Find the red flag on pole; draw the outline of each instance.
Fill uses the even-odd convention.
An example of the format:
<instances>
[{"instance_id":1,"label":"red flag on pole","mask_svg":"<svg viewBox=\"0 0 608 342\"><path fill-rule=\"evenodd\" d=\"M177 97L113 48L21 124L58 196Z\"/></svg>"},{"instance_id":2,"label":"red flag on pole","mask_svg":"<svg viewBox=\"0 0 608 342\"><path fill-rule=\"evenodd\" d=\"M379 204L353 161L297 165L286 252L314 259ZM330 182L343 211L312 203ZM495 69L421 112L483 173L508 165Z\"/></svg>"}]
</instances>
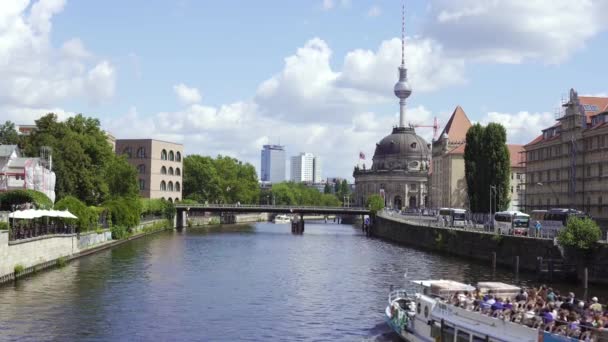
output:
<instances>
[{"instance_id":1,"label":"red flag on pole","mask_svg":"<svg viewBox=\"0 0 608 342\"><path fill-rule=\"evenodd\" d=\"M365 154L362 152L359 153L359 158L363 160L365 160Z\"/></svg>"}]
</instances>

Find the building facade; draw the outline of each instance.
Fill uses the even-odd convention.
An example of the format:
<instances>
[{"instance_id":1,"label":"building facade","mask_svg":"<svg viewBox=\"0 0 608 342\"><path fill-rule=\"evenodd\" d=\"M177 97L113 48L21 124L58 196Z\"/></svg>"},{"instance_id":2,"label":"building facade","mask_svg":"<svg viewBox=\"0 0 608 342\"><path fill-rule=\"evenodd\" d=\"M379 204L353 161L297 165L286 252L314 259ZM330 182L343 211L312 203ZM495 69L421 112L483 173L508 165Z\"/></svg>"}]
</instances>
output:
<instances>
[{"instance_id":1,"label":"building facade","mask_svg":"<svg viewBox=\"0 0 608 342\"><path fill-rule=\"evenodd\" d=\"M525 206L530 210L552 208L556 207L578 209L586 212L596 219L604 228L608 220L608 209L606 205L608 198L608 97L597 97L579 96L575 90L571 88L568 100L564 102L555 124L543 130L539 136L525 146L526 172Z\"/></svg>"},{"instance_id":2,"label":"building facade","mask_svg":"<svg viewBox=\"0 0 608 342\"><path fill-rule=\"evenodd\" d=\"M465 175L464 153L466 145L466 134L471 126L471 122L462 108L457 106L440 135L439 139L433 142L432 153L432 167L430 191L431 195L431 206L435 208L447 207L452 208L469 208L468 193ZM522 160L523 145L507 144L510 155L511 174L510 183L510 203L509 210L522 210L525 186L525 165Z\"/></svg>"},{"instance_id":3,"label":"building facade","mask_svg":"<svg viewBox=\"0 0 608 342\"><path fill-rule=\"evenodd\" d=\"M321 158L311 153L300 153L300 155L291 157L291 176L290 180L296 182L317 183L321 183L322 179L321 176L322 172L321 167Z\"/></svg>"},{"instance_id":4,"label":"building facade","mask_svg":"<svg viewBox=\"0 0 608 342\"><path fill-rule=\"evenodd\" d=\"M465 208L469 207L466 181L465 177L464 152L467 131L472 125L464 110L459 106L457 106L440 135L439 139L433 142L432 147L432 167L430 192L431 196L431 206L435 208L445 207L452 208Z\"/></svg>"},{"instance_id":5,"label":"building facade","mask_svg":"<svg viewBox=\"0 0 608 342\"><path fill-rule=\"evenodd\" d=\"M365 206L369 197L374 194L378 194L384 198L385 206L397 209L427 207L429 171L431 152L431 146L421 137L417 135L414 128L406 125L405 119L406 105L406 99L411 95L412 91L407 78L407 70L405 66L404 44L404 32L402 32L402 59L399 68L399 79L394 88L394 94L399 100L400 110L399 125L393 128L392 132L381 140L376 146L371 169L367 169L356 166L353 173L355 182L354 205Z\"/></svg>"},{"instance_id":6,"label":"building facade","mask_svg":"<svg viewBox=\"0 0 608 342\"><path fill-rule=\"evenodd\" d=\"M286 177L285 166L285 151L284 146L278 145L264 145L261 154L261 173L260 178L262 182L267 182L276 183L285 181Z\"/></svg>"},{"instance_id":7,"label":"building facade","mask_svg":"<svg viewBox=\"0 0 608 342\"><path fill-rule=\"evenodd\" d=\"M16 145L0 145L0 192L21 189L29 189L38 191L44 193L51 201L55 202L55 194L56 176L52 169L52 157L49 149L43 149L40 157L33 158L29 157L23 157L19 149Z\"/></svg>"},{"instance_id":8,"label":"building facade","mask_svg":"<svg viewBox=\"0 0 608 342\"><path fill-rule=\"evenodd\" d=\"M149 139L116 139L116 153L126 156L129 163L137 169L138 173L138 182L141 196L145 198L158 199L165 199L172 202L182 200L183 170L183 145L164 141Z\"/></svg>"}]
</instances>

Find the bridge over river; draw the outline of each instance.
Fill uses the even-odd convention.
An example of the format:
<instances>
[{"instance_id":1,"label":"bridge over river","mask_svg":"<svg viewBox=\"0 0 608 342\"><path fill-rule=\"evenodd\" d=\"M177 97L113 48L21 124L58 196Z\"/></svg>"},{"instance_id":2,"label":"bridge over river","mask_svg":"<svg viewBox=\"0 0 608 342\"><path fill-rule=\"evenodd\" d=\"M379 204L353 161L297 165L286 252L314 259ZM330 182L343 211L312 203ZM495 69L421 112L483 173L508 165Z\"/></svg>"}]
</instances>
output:
<instances>
[{"instance_id":1,"label":"bridge over river","mask_svg":"<svg viewBox=\"0 0 608 342\"><path fill-rule=\"evenodd\" d=\"M299 224L301 224L301 229L303 232L304 224L304 215L308 214L325 215L360 215L362 216L371 214L367 208L359 207L334 207L312 206L296 206L274 205L251 205L229 204L176 204L177 217L176 222L176 228L183 228L185 222L187 222L188 213L195 212L208 212L224 214L228 213L232 214L241 213L264 213L287 214L296 214L300 216Z\"/></svg>"}]
</instances>

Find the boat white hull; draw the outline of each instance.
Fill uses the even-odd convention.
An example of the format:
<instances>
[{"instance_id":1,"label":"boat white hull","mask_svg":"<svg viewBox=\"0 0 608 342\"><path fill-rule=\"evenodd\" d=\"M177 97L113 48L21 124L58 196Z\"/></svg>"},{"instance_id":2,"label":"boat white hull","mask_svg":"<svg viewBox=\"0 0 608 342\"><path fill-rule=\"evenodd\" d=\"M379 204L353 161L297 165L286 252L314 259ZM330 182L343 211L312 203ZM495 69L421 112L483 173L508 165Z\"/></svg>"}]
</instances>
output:
<instances>
[{"instance_id":1,"label":"boat white hull","mask_svg":"<svg viewBox=\"0 0 608 342\"><path fill-rule=\"evenodd\" d=\"M434 340L430 338L425 338L421 332L416 331L415 326L417 322L414 320L410 326L406 329L401 328L397 317L392 317L391 315L390 306L387 306L385 310L385 320L387 324L399 337L405 341L412 342L434 342Z\"/></svg>"}]
</instances>

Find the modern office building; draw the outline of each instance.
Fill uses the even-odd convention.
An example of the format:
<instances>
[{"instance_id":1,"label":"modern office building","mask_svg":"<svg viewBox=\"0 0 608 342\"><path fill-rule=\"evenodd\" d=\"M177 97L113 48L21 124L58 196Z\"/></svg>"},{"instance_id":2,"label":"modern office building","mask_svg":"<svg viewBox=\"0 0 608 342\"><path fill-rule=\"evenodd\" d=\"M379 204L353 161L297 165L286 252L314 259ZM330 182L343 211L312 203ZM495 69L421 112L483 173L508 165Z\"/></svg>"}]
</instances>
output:
<instances>
[{"instance_id":1,"label":"modern office building","mask_svg":"<svg viewBox=\"0 0 608 342\"><path fill-rule=\"evenodd\" d=\"M291 176L290 180L296 182L321 183L321 174L322 174L320 158L315 156L311 153L300 153L300 155L291 157Z\"/></svg>"},{"instance_id":2,"label":"modern office building","mask_svg":"<svg viewBox=\"0 0 608 342\"><path fill-rule=\"evenodd\" d=\"M559 207L577 209L587 212L605 228L608 224L608 120L608 97L579 96L575 90L571 88L568 100L563 102L562 109L557 115L557 122L542 131L542 134L524 146L526 158L526 184L525 207L530 210Z\"/></svg>"},{"instance_id":3,"label":"modern office building","mask_svg":"<svg viewBox=\"0 0 608 342\"><path fill-rule=\"evenodd\" d=\"M139 178L138 182L139 184L140 195L145 198L159 198L166 199L172 202L177 201L182 199L183 170L183 145L164 141L149 139L116 139L116 153L126 155L128 162L137 169Z\"/></svg>"},{"instance_id":4,"label":"modern office building","mask_svg":"<svg viewBox=\"0 0 608 342\"><path fill-rule=\"evenodd\" d=\"M263 182L278 183L286 180L285 161L285 151L284 146L278 145L264 145L261 154L261 171L260 180Z\"/></svg>"}]
</instances>

